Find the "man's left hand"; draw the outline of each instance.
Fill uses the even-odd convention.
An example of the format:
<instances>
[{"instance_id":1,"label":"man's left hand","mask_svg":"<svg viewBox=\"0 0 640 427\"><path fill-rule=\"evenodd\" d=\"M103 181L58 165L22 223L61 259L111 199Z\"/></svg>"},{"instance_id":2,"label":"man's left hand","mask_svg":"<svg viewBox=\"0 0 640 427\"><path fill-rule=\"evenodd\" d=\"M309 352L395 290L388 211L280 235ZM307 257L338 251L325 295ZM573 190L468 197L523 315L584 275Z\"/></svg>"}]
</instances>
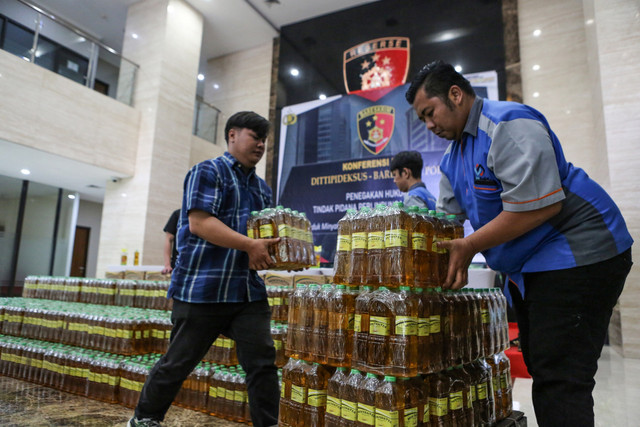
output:
<instances>
[{"instance_id":1,"label":"man's left hand","mask_svg":"<svg viewBox=\"0 0 640 427\"><path fill-rule=\"evenodd\" d=\"M443 289L460 289L468 284L468 268L474 256L477 252L473 247L469 241L465 238L438 242L438 248L449 250L449 256L448 273L446 279L442 285Z\"/></svg>"}]
</instances>

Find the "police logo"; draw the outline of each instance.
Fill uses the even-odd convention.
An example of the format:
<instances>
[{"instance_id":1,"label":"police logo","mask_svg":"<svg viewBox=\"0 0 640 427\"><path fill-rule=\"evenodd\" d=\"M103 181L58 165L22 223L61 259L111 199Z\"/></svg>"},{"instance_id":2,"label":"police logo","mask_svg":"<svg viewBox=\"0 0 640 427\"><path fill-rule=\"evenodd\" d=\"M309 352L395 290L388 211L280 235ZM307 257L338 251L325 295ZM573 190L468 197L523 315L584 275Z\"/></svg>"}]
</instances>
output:
<instances>
[{"instance_id":1,"label":"police logo","mask_svg":"<svg viewBox=\"0 0 640 427\"><path fill-rule=\"evenodd\" d=\"M357 115L358 136L364 147L371 153L376 155L383 151L389 142L393 134L395 119L395 111L394 107L381 105L377 105L361 110Z\"/></svg>"},{"instance_id":2,"label":"police logo","mask_svg":"<svg viewBox=\"0 0 640 427\"><path fill-rule=\"evenodd\" d=\"M343 74L347 93L397 86L405 83L408 71L409 61L409 39L405 37L386 37L365 42L346 50L344 56Z\"/></svg>"},{"instance_id":3,"label":"police logo","mask_svg":"<svg viewBox=\"0 0 640 427\"><path fill-rule=\"evenodd\" d=\"M297 121L297 115L293 114L287 114L283 116L283 123L285 126L289 126L295 124Z\"/></svg>"}]
</instances>

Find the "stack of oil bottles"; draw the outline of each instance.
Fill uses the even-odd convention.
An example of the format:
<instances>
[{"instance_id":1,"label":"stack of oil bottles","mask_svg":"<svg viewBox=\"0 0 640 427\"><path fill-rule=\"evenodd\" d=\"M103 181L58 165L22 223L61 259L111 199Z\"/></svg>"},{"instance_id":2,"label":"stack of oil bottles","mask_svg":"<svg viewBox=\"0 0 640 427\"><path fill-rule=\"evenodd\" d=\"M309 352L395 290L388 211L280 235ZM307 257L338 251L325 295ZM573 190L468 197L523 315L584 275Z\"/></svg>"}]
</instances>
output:
<instances>
[{"instance_id":1,"label":"stack of oil bottles","mask_svg":"<svg viewBox=\"0 0 640 427\"><path fill-rule=\"evenodd\" d=\"M290 297L286 354L291 357L283 369L279 425L287 427L310 426L490 426L509 415L512 407L510 365L504 351L508 346L508 327L506 319L506 300L497 289L466 289L459 291L442 291L441 284L447 273L448 255L433 243L463 236L462 226L452 217L409 209L407 213L400 202L391 207L378 205L374 211L364 208L358 213L351 211L339 222L334 281L336 285L298 285Z\"/></svg>"},{"instance_id":2,"label":"stack of oil bottles","mask_svg":"<svg viewBox=\"0 0 640 427\"><path fill-rule=\"evenodd\" d=\"M316 259L310 222L306 217L305 213L280 206L274 208L268 208L261 211L253 211L247 222L247 236L254 239L275 238L281 238L278 243L270 247L270 254L275 264L269 269L278 270L295 270L316 265Z\"/></svg>"},{"instance_id":3,"label":"stack of oil bottles","mask_svg":"<svg viewBox=\"0 0 640 427\"><path fill-rule=\"evenodd\" d=\"M30 287L23 292L33 298L0 298L0 375L9 376L98 400L134 407L149 371L167 348L171 331L170 312L162 310L79 303L77 295L70 297L76 291L73 287L88 283L109 282L108 288L115 283L115 292L108 295L122 294L118 286L136 286L138 281L61 278L30 276ZM174 404L238 422L250 423L245 375L238 363L234 341L221 335L213 344L203 360L184 382ZM280 366L287 362L284 353L285 327L273 324L274 341L280 340L281 354ZM43 299L47 297L57 297L66 301Z\"/></svg>"},{"instance_id":4,"label":"stack of oil bottles","mask_svg":"<svg viewBox=\"0 0 640 427\"><path fill-rule=\"evenodd\" d=\"M41 299L94 304L144 308L160 310L171 310L171 301L166 296L169 285L169 281L82 278L72 277L26 276L23 291L23 297Z\"/></svg>"}]
</instances>

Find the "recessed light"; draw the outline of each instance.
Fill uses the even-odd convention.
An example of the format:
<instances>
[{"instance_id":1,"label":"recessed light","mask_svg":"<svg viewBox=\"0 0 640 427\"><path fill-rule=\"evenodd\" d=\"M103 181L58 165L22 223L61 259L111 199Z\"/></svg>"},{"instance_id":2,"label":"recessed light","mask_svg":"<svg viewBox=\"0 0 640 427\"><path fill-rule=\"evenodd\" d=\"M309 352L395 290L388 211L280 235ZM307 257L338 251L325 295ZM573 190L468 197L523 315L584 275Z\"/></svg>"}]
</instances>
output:
<instances>
[{"instance_id":1,"label":"recessed light","mask_svg":"<svg viewBox=\"0 0 640 427\"><path fill-rule=\"evenodd\" d=\"M217 84L213 84L213 88L215 89L219 89L220 86Z\"/></svg>"},{"instance_id":2,"label":"recessed light","mask_svg":"<svg viewBox=\"0 0 640 427\"><path fill-rule=\"evenodd\" d=\"M535 63L532 67L533 70L536 71L540 69L540 65L536 64Z\"/></svg>"},{"instance_id":3,"label":"recessed light","mask_svg":"<svg viewBox=\"0 0 640 427\"><path fill-rule=\"evenodd\" d=\"M19 171L24 175L29 175L31 173L29 169L24 168Z\"/></svg>"},{"instance_id":4,"label":"recessed light","mask_svg":"<svg viewBox=\"0 0 640 427\"><path fill-rule=\"evenodd\" d=\"M290 73L293 76L298 76L299 74L299 70L296 68L291 68Z\"/></svg>"},{"instance_id":5,"label":"recessed light","mask_svg":"<svg viewBox=\"0 0 640 427\"><path fill-rule=\"evenodd\" d=\"M205 77L203 74L198 74L197 78L199 81L203 81Z\"/></svg>"},{"instance_id":6,"label":"recessed light","mask_svg":"<svg viewBox=\"0 0 640 427\"><path fill-rule=\"evenodd\" d=\"M586 21L586 25L592 25L594 23L594 19L589 19Z\"/></svg>"},{"instance_id":7,"label":"recessed light","mask_svg":"<svg viewBox=\"0 0 640 427\"><path fill-rule=\"evenodd\" d=\"M72 200L76 199L76 196L72 194L69 194L67 197Z\"/></svg>"},{"instance_id":8,"label":"recessed light","mask_svg":"<svg viewBox=\"0 0 640 427\"><path fill-rule=\"evenodd\" d=\"M541 35L541 30L539 29L537 29L533 31L533 36L537 37Z\"/></svg>"},{"instance_id":9,"label":"recessed light","mask_svg":"<svg viewBox=\"0 0 640 427\"><path fill-rule=\"evenodd\" d=\"M456 72L457 71L459 74L462 70L462 66L458 64L458 66L457 64L454 68Z\"/></svg>"},{"instance_id":10,"label":"recessed light","mask_svg":"<svg viewBox=\"0 0 640 427\"><path fill-rule=\"evenodd\" d=\"M320 100L324 100L326 99L326 95L324 94L320 94L319 97Z\"/></svg>"},{"instance_id":11,"label":"recessed light","mask_svg":"<svg viewBox=\"0 0 640 427\"><path fill-rule=\"evenodd\" d=\"M535 92L531 95L535 98L539 97L540 93L539 95L539 92Z\"/></svg>"},{"instance_id":12,"label":"recessed light","mask_svg":"<svg viewBox=\"0 0 640 427\"><path fill-rule=\"evenodd\" d=\"M123 198L127 197L127 194L125 193L121 193L121 195Z\"/></svg>"},{"instance_id":13,"label":"recessed light","mask_svg":"<svg viewBox=\"0 0 640 427\"><path fill-rule=\"evenodd\" d=\"M139 37L137 33L132 33L131 37L135 39L139 39L137 38Z\"/></svg>"},{"instance_id":14,"label":"recessed light","mask_svg":"<svg viewBox=\"0 0 640 427\"><path fill-rule=\"evenodd\" d=\"M171 13L171 11L172 13L174 9L173 5L168 5L167 7L167 11Z\"/></svg>"}]
</instances>

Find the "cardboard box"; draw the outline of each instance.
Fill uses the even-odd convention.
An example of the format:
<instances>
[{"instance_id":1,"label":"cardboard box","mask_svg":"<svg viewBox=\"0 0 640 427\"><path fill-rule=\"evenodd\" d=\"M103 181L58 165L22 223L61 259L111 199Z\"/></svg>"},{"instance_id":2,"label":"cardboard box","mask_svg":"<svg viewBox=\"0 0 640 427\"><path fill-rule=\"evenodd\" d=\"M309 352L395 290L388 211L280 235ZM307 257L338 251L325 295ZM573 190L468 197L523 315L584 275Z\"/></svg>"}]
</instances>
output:
<instances>
[{"instance_id":1,"label":"cardboard box","mask_svg":"<svg viewBox=\"0 0 640 427\"><path fill-rule=\"evenodd\" d=\"M294 287L300 284L319 284L321 285L325 283L325 276L321 274L298 274L294 276L293 283Z\"/></svg>"},{"instance_id":2,"label":"cardboard box","mask_svg":"<svg viewBox=\"0 0 640 427\"><path fill-rule=\"evenodd\" d=\"M124 271L114 272L110 271L106 271L108 272L105 272L105 278L110 279L124 279Z\"/></svg>"},{"instance_id":3,"label":"cardboard box","mask_svg":"<svg viewBox=\"0 0 640 427\"><path fill-rule=\"evenodd\" d=\"M145 278L145 271L127 270L124 273L124 279L131 280L144 280Z\"/></svg>"},{"instance_id":4,"label":"cardboard box","mask_svg":"<svg viewBox=\"0 0 640 427\"><path fill-rule=\"evenodd\" d=\"M170 281L171 279L171 275L169 274L162 274L161 272L157 271L146 271L145 274L145 280L160 281Z\"/></svg>"},{"instance_id":5,"label":"cardboard box","mask_svg":"<svg viewBox=\"0 0 640 427\"><path fill-rule=\"evenodd\" d=\"M282 286L293 287L293 282L294 276L290 274L268 272L265 276L263 280L264 280L266 286Z\"/></svg>"}]
</instances>

